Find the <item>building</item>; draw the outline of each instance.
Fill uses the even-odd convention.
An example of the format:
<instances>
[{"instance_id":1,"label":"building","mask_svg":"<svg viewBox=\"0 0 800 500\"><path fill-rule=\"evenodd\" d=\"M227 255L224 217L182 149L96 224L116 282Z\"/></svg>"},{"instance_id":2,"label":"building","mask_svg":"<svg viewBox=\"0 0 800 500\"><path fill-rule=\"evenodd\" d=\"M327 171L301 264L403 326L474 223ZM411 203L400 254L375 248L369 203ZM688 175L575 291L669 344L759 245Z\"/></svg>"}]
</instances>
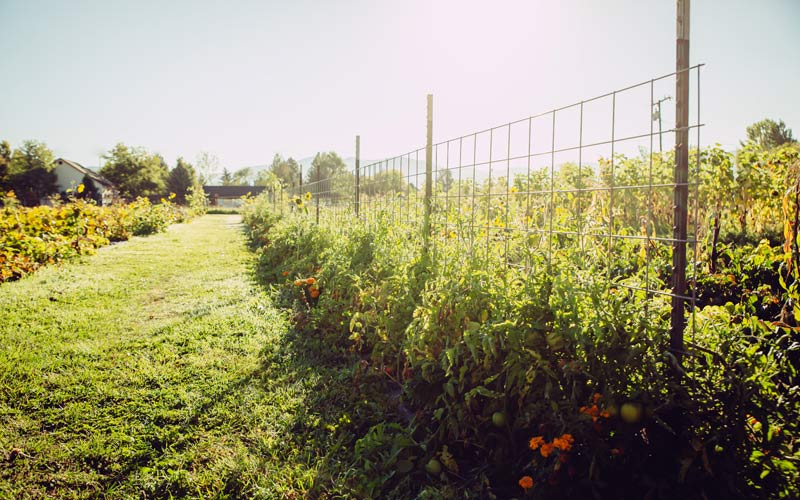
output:
<instances>
[{"instance_id":1,"label":"building","mask_svg":"<svg viewBox=\"0 0 800 500\"><path fill-rule=\"evenodd\" d=\"M214 206L230 208L238 207L243 204L243 198L249 196L256 196L262 193L267 188L264 186L203 186L204 192L208 200L210 206Z\"/></svg>"},{"instance_id":2,"label":"building","mask_svg":"<svg viewBox=\"0 0 800 500\"><path fill-rule=\"evenodd\" d=\"M60 192L65 192L69 189L75 189L84 181L84 177L89 177L100 195L99 205L111 205L118 197L118 193L113 184L108 179L76 162L61 158L57 158L54 163L54 172L57 178L57 185Z\"/></svg>"}]
</instances>

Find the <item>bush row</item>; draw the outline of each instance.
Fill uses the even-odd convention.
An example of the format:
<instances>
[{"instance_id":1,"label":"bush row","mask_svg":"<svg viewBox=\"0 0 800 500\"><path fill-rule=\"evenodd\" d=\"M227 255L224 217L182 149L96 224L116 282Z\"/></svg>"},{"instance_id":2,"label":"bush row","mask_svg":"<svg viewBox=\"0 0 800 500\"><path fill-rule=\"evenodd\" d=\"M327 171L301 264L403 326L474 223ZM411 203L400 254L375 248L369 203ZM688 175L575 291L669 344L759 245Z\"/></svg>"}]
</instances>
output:
<instances>
[{"instance_id":1,"label":"bush row","mask_svg":"<svg viewBox=\"0 0 800 500\"><path fill-rule=\"evenodd\" d=\"M668 349L669 298L645 297L633 282L611 278L602 270L582 270L568 253L558 253L550 262L533 254L527 271L506 266L500 252L476 253L456 239L436 247L435 259L422 249L417 228L378 222L371 228L354 221L314 224L301 209L279 217L264 199L256 199L243 210L247 229L259 256L260 279L271 285L280 302L292 311L303 346L348 369L347 381L327 387L328 399L341 402L341 415L330 415L337 456L320 475L339 478L336 482L318 481L316 495L388 498L797 498L798 486L800 400L797 320L800 316L797 270L786 265L784 252L764 242L757 247L724 247L717 269L696 284L701 306L689 316L686 357L681 364ZM609 267L625 267L637 259L637 244L617 251Z\"/></svg>"},{"instance_id":2,"label":"bush row","mask_svg":"<svg viewBox=\"0 0 800 500\"><path fill-rule=\"evenodd\" d=\"M164 231L170 224L185 221L199 213L196 207L180 207L165 199L159 204L152 204L146 199L140 198L131 203L102 207L89 200L72 198L63 203L54 198L53 204L33 207L24 207L19 204L13 192L8 192L0 200L0 283L19 279L45 265L53 264L81 255L93 253L97 248L113 242L126 240L133 236L146 235Z\"/></svg>"}]
</instances>

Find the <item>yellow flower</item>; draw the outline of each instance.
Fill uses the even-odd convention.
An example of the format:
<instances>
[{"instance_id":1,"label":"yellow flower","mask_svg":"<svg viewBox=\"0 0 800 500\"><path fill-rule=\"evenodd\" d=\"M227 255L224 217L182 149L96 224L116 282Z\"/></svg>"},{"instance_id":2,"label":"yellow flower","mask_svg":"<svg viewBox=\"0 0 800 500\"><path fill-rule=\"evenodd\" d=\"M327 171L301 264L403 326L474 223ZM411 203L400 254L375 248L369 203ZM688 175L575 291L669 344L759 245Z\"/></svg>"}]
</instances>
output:
<instances>
[{"instance_id":1,"label":"yellow flower","mask_svg":"<svg viewBox=\"0 0 800 500\"><path fill-rule=\"evenodd\" d=\"M173 192L172 194L171 192L168 199L171 200L175 198L176 197L176 193Z\"/></svg>"},{"instance_id":2,"label":"yellow flower","mask_svg":"<svg viewBox=\"0 0 800 500\"><path fill-rule=\"evenodd\" d=\"M529 489L533 487L533 479L529 476L523 476L518 482L519 485L525 490Z\"/></svg>"},{"instance_id":3,"label":"yellow flower","mask_svg":"<svg viewBox=\"0 0 800 500\"><path fill-rule=\"evenodd\" d=\"M305 199L308 201L310 201L312 197L311 193L310 192L306 192L305 195Z\"/></svg>"},{"instance_id":4,"label":"yellow flower","mask_svg":"<svg viewBox=\"0 0 800 500\"><path fill-rule=\"evenodd\" d=\"M79 193L79 194L83 192L85 188L84 184L79 184L77 188L77 193Z\"/></svg>"}]
</instances>

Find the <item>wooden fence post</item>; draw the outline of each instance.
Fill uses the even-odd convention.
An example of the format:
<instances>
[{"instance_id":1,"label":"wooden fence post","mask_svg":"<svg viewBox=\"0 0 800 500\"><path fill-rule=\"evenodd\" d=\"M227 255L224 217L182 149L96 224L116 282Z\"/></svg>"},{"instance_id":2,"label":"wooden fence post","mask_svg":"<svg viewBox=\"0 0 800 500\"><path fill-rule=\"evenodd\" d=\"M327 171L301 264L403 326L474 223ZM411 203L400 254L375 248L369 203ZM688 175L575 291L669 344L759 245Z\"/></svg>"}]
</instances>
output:
<instances>
[{"instance_id":1,"label":"wooden fence post","mask_svg":"<svg viewBox=\"0 0 800 500\"><path fill-rule=\"evenodd\" d=\"M688 219L688 163L689 79L690 75L689 60L690 0L677 0L676 24L677 28L676 77L676 146L674 180L673 270L672 279L672 303L670 337L670 350L680 364L684 351L683 337L685 326L684 298L686 294L686 247Z\"/></svg>"},{"instance_id":2,"label":"wooden fence post","mask_svg":"<svg viewBox=\"0 0 800 500\"><path fill-rule=\"evenodd\" d=\"M424 251L427 255L429 249L431 228L432 194L432 141L433 119L433 94L427 94L427 127L426 150L425 190L424 203L423 242Z\"/></svg>"}]
</instances>

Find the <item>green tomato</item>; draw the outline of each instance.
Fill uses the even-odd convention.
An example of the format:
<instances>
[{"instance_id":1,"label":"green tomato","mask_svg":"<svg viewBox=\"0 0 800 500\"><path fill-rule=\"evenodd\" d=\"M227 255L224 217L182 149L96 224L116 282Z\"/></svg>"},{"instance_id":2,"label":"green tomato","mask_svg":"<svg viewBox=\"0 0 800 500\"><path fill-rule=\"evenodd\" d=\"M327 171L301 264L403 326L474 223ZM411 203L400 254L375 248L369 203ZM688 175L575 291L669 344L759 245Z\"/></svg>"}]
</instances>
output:
<instances>
[{"instance_id":1,"label":"green tomato","mask_svg":"<svg viewBox=\"0 0 800 500\"><path fill-rule=\"evenodd\" d=\"M502 428L506 426L507 422L507 417L505 413L499 411L492 414L492 422L495 427Z\"/></svg>"},{"instance_id":2,"label":"green tomato","mask_svg":"<svg viewBox=\"0 0 800 500\"><path fill-rule=\"evenodd\" d=\"M621 406L620 410L620 414L623 421L627 423L637 423L642 419L643 411L642 405L639 403L631 402L627 402Z\"/></svg>"},{"instance_id":3,"label":"green tomato","mask_svg":"<svg viewBox=\"0 0 800 500\"><path fill-rule=\"evenodd\" d=\"M432 475L437 475L441 473L442 467L440 462L434 458L429 460L425 466L425 470Z\"/></svg>"}]
</instances>

